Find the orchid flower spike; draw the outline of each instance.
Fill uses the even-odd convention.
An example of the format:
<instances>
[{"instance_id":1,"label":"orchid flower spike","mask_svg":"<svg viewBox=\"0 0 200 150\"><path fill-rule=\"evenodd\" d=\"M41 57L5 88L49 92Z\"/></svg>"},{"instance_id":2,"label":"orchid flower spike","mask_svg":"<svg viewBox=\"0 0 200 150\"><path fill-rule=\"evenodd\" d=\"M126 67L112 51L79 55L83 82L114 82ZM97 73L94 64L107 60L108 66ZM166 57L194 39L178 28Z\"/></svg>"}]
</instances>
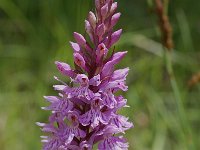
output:
<instances>
[{"instance_id":1,"label":"orchid flower spike","mask_svg":"<svg viewBox=\"0 0 200 150\"><path fill-rule=\"evenodd\" d=\"M126 78L128 74L129 68L115 70L115 66L123 59L127 52L114 52L110 49L118 42L122 33L122 29L114 31L114 27L117 23L122 13L117 12L117 3L112 0L95 0L95 13L90 10L88 17L85 21L85 29L91 41L89 43L84 36L79 33L74 32L75 41L70 43L74 53L73 55L75 68L74 69L64 62L56 61L55 64L62 75L69 77L71 81L70 85L55 77L62 85L54 85L55 90L59 92L58 96L47 96L43 97L51 104L46 107L42 107L42 109L52 112L47 123L36 123L46 135L42 136L43 150L92 150L95 144L98 144L98 150L128 150L128 143L123 136L124 132L133 127L133 123L129 122L127 117L118 114L118 110L126 106L127 100L121 95L116 96L116 91L127 91ZM112 51L109 55L109 50Z\"/></svg>"}]
</instances>

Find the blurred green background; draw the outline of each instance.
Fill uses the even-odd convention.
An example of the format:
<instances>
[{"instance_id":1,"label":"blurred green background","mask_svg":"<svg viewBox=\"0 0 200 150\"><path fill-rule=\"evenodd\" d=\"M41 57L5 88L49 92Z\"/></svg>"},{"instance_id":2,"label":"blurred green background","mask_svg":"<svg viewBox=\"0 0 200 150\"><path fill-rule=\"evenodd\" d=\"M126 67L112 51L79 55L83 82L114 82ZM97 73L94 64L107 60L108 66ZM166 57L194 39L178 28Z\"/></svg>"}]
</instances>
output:
<instances>
[{"instance_id":1,"label":"blurred green background","mask_svg":"<svg viewBox=\"0 0 200 150\"><path fill-rule=\"evenodd\" d=\"M177 102L170 84L169 78L166 71L165 59L161 43L157 16L154 12L154 5L153 0L118 0L119 4L119 10L123 14L119 23L116 29L121 27L125 30L122 38L117 46L116 50L127 50L129 53L118 68L127 66L131 68L128 78L129 91L125 95L131 108L122 109L122 113L129 117L134 122L135 127L127 132L126 136L130 144L130 150L200 150L200 84L196 84L189 88L187 82L191 79L192 75L200 71L200 1L196 0L176 0L170 1L169 12L170 20L173 25L175 49L173 53L173 64L185 112L184 116L187 120L188 130L183 129L186 125L180 120L177 108ZM34 123L38 121L45 122L50 112L40 110L40 107L47 105L42 96L45 95L55 95L52 85L57 83L53 78L54 74L60 76L54 64L54 60L61 60L73 65L72 56L72 51L69 46L68 42L73 40L72 35L74 31L84 33L84 20L87 16L88 10L94 10L93 5L94 0L0 0L0 150L37 150L41 149L40 137L41 133L39 128Z\"/></svg>"}]
</instances>

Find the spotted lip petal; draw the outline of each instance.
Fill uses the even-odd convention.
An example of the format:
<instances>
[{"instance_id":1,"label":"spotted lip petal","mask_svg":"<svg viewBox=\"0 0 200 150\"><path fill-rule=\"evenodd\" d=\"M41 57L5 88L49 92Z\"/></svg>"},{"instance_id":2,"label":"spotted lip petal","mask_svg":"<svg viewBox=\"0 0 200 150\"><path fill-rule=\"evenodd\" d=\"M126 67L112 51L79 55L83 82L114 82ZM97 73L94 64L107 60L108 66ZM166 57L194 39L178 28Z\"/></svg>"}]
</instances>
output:
<instances>
[{"instance_id":1,"label":"spotted lip petal","mask_svg":"<svg viewBox=\"0 0 200 150\"><path fill-rule=\"evenodd\" d=\"M86 141L84 141L80 143L80 146L81 150L92 150L92 145Z\"/></svg>"},{"instance_id":2,"label":"spotted lip petal","mask_svg":"<svg viewBox=\"0 0 200 150\"><path fill-rule=\"evenodd\" d=\"M95 76L91 79L90 78L89 84L95 86L99 86L101 83L100 75L99 74Z\"/></svg>"},{"instance_id":3,"label":"spotted lip petal","mask_svg":"<svg viewBox=\"0 0 200 150\"><path fill-rule=\"evenodd\" d=\"M91 109L91 110L87 112L81 116L80 117L80 121L83 126L86 126L91 125L92 129L93 128L97 127L100 123L105 124L105 125L108 124L108 123L110 119L110 114L109 116L108 112L104 112L104 113L102 112L98 109Z\"/></svg>"},{"instance_id":4,"label":"spotted lip petal","mask_svg":"<svg viewBox=\"0 0 200 150\"><path fill-rule=\"evenodd\" d=\"M124 131L129 129L133 127L133 124L130 122L128 122L128 118L125 117L121 115L114 115L114 116L112 120L112 124L113 124L121 130L121 132L125 132Z\"/></svg>"},{"instance_id":5,"label":"spotted lip petal","mask_svg":"<svg viewBox=\"0 0 200 150\"><path fill-rule=\"evenodd\" d=\"M74 107L72 102L68 99L59 99L58 101L54 101L51 105L47 107L43 107L44 110L50 110L56 112L58 112L62 114L66 114Z\"/></svg>"},{"instance_id":6,"label":"spotted lip petal","mask_svg":"<svg viewBox=\"0 0 200 150\"><path fill-rule=\"evenodd\" d=\"M121 69L114 71L111 77L111 81L120 80L125 81L129 71L129 68L123 68L125 69Z\"/></svg>"},{"instance_id":7,"label":"spotted lip petal","mask_svg":"<svg viewBox=\"0 0 200 150\"><path fill-rule=\"evenodd\" d=\"M128 150L128 144L125 139L118 137L110 137L108 138L107 138L100 143L98 147L98 150Z\"/></svg>"}]
</instances>

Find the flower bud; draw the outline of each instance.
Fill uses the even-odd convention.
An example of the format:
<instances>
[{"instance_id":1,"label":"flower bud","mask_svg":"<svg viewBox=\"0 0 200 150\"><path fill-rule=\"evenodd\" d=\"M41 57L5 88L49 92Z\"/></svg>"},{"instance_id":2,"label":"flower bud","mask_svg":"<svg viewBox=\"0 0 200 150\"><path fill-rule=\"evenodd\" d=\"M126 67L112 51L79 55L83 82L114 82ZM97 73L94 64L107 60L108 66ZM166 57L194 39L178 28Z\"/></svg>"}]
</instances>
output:
<instances>
[{"instance_id":1,"label":"flower bud","mask_svg":"<svg viewBox=\"0 0 200 150\"><path fill-rule=\"evenodd\" d=\"M74 37L76 41L79 45L84 46L86 45L86 41L84 37L80 34L76 32L74 32Z\"/></svg>"},{"instance_id":2,"label":"flower bud","mask_svg":"<svg viewBox=\"0 0 200 150\"><path fill-rule=\"evenodd\" d=\"M106 3L101 9L101 15L103 19L103 20L107 17L108 9L108 4Z\"/></svg>"},{"instance_id":3,"label":"flower bud","mask_svg":"<svg viewBox=\"0 0 200 150\"><path fill-rule=\"evenodd\" d=\"M68 64L62 62L56 61L55 63L57 67L58 70L64 75L69 76L73 78L76 74L71 68Z\"/></svg>"},{"instance_id":4,"label":"flower bud","mask_svg":"<svg viewBox=\"0 0 200 150\"><path fill-rule=\"evenodd\" d=\"M117 13L113 15L111 19L111 24L110 28L113 28L115 26L119 19L121 15L121 13Z\"/></svg>"},{"instance_id":5,"label":"flower bud","mask_svg":"<svg viewBox=\"0 0 200 150\"><path fill-rule=\"evenodd\" d=\"M94 29L95 29L97 21L95 14L91 11L90 11L88 16L88 20L91 25L93 28Z\"/></svg>"},{"instance_id":6,"label":"flower bud","mask_svg":"<svg viewBox=\"0 0 200 150\"><path fill-rule=\"evenodd\" d=\"M114 14L114 13L116 10L118 6L118 4L119 3L115 2L111 5L110 14Z\"/></svg>"},{"instance_id":7,"label":"flower bud","mask_svg":"<svg viewBox=\"0 0 200 150\"><path fill-rule=\"evenodd\" d=\"M75 52L79 52L80 51L80 47L79 44L72 42L70 42L70 44L72 48Z\"/></svg>"},{"instance_id":8,"label":"flower bud","mask_svg":"<svg viewBox=\"0 0 200 150\"><path fill-rule=\"evenodd\" d=\"M95 0L95 5L97 9L100 9L100 1L99 0Z\"/></svg>"},{"instance_id":9,"label":"flower bud","mask_svg":"<svg viewBox=\"0 0 200 150\"><path fill-rule=\"evenodd\" d=\"M83 57L78 53L74 53L74 61L76 65L84 69L85 69L85 61Z\"/></svg>"},{"instance_id":10,"label":"flower bud","mask_svg":"<svg viewBox=\"0 0 200 150\"><path fill-rule=\"evenodd\" d=\"M97 34L99 37L103 36L103 35L105 32L105 25L103 23L101 24L97 27Z\"/></svg>"},{"instance_id":11,"label":"flower bud","mask_svg":"<svg viewBox=\"0 0 200 150\"><path fill-rule=\"evenodd\" d=\"M102 70L102 75L101 73L102 77L110 76L113 72L114 68L114 67L116 64L120 62L125 55L126 55L127 51L123 52L118 52L113 55L111 60L107 62L104 66Z\"/></svg>"},{"instance_id":12,"label":"flower bud","mask_svg":"<svg viewBox=\"0 0 200 150\"><path fill-rule=\"evenodd\" d=\"M99 62L102 58L106 57L108 50L105 45L106 44L102 43L100 45L99 43L97 50L96 49L97 62Z\"/></svg>"},{"instance_id":13,"label":"flower bud","mask_svg":"<svg viewBox=\"0 0 200 150\"><path fill-rule=\"evenodd\" d=\"M110 48L114 43L115 45L116 41L117 43L120 38L122 33L122 29L120 29L116 31L111 35L111 42L109 44L108 48Z\"/></svg>"},{"instance_id":14,"label":"flower bud","mask_svg":"<svg viewBox=\"0 0 200 150\"><path fill-rule=\"evenodd\" d=\"M85 20L85 29L90 38L92 42L94 42L93 35L93 30L89 22L90 21Z\"/></svg>"}]
</instances>

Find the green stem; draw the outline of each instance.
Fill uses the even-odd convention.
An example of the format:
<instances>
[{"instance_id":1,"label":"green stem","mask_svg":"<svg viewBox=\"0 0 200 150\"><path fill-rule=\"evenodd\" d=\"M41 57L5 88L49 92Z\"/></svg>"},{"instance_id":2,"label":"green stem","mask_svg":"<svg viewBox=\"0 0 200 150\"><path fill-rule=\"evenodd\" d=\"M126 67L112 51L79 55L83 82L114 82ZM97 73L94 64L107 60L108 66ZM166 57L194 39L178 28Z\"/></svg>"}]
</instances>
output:
<instances>
[{"instance_id":1,"label":"green stem","mask_svg":"<svg viewBox=\"0 0 200 150\"><path fill-rule=\"evenodd\" d=\"M183 100L182 102L180 91L178 87L178 85L175 77L173 68L172 59L171 51L167 49L165 49L166 61L166 63L167 71L169 75L170 81L175 98L176 103L177 107L178 115L181 123L182 131L183 129L184 139L187 144L188 148L188 150L195 150L194 142L192 138L192 133L190 127L189 121L188 121L184 107Z\"/></svg>"},{"instance_id":2,"label":"green stem","mask_svg":"<svg viewBox=\"0 0 200 150\"><path fill-rule=\"evenodd\" d=\"M169 1L170 0L164 0L164 14L167 15L168 13Z\"/></svg>"}]
</instances>

